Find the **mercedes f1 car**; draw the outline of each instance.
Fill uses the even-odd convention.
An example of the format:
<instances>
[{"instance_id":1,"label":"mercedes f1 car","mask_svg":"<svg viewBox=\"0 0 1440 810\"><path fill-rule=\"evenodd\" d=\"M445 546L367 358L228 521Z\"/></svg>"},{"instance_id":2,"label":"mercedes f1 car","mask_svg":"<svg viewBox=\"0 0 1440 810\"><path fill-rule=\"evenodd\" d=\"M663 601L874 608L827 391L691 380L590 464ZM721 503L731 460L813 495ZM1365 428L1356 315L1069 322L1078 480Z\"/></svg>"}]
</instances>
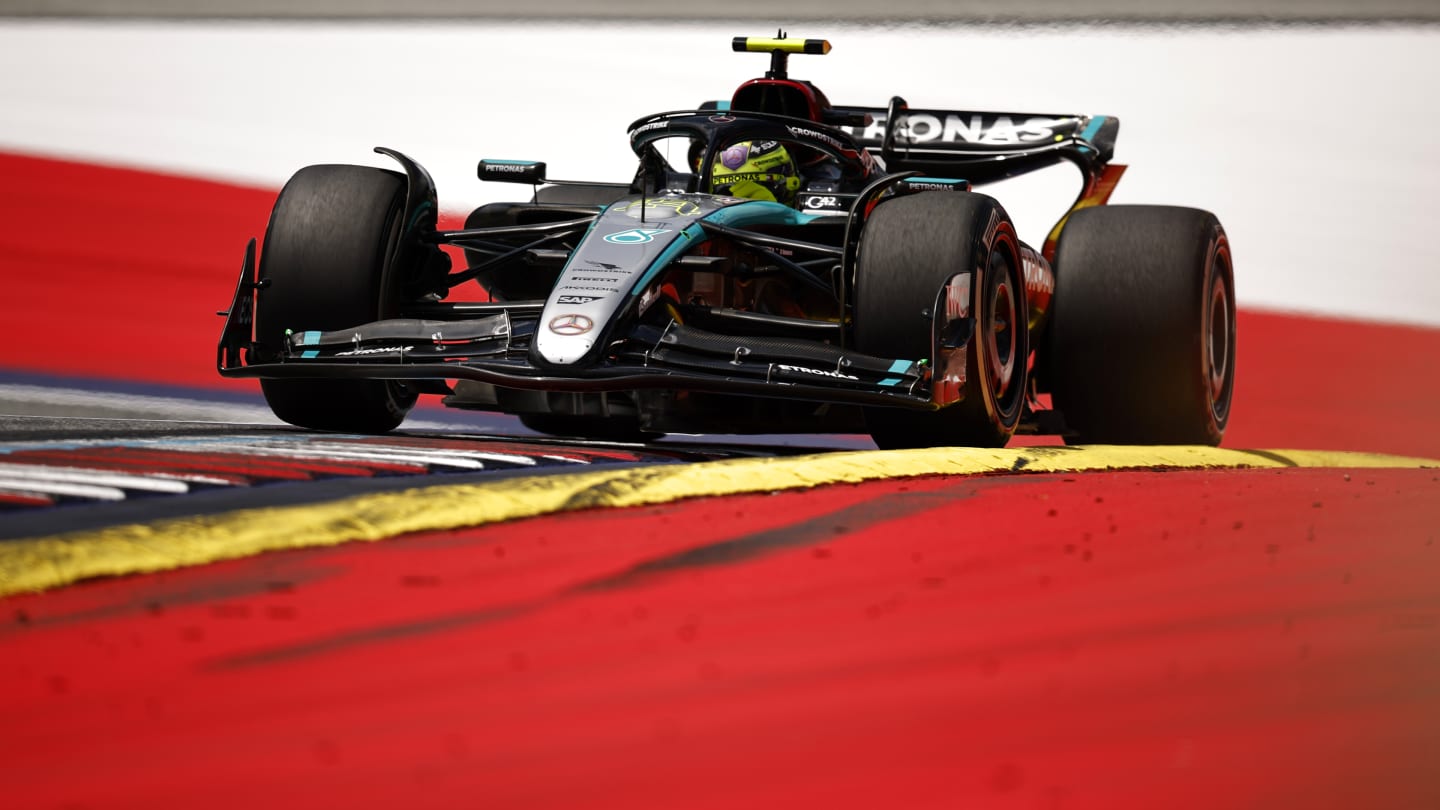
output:
<instances>
[{"instance_id":1,"label":"mercedes f1 car","mask_svg":"<svg viewBox=\"0 0 1440 810\"><path fill-rule=\"evenodd\" d=\"M918 110L896 96L884 107L836 107L816 86L787 75L790 55L828 53L827 41L737 37L734 50L770 54L770 71L740 86L729 100L640 118L628 130L639 168L628 182L553 181L542 162L480 160L480 179L531 185L526 201L482 205L456 230L438 229L436 189L425 168L399 152L379 147L402 171L344 164L301 168L279 193L259 255L251 240L220 341L218 367L226 377L257 377L276 416L307 429L369 433L397 428L420 394L439 394L449 406L517 414L530 429L564 435L636 440L668 433L868 432L880 447L1004 445L1017 431L1058 433L1071 442L1219 444L1228 420L1236 357L1233 273L1226 234L1214 214L1189 208L1105 205L1124 168L1111 162L1119 127L1114 116ZM1036 248L1020 238L1000 201L973 189L1064 161L1078 167L1083 184L1070 210ZM484 289L483 300L452 301L451 290L474 283Z\"/></svg>"}]
</instances>

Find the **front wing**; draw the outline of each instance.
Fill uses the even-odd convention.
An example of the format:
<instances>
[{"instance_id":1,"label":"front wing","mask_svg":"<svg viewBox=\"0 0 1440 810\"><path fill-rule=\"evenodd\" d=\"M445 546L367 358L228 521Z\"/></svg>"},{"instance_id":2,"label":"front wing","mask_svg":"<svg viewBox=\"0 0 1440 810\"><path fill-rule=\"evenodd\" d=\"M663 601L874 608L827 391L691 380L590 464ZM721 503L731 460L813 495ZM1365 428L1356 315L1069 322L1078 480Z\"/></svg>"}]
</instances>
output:
<instances>
[{"instance_id":1,"label":"front wing","mask_svg":"<svg viewBox=\"0 0 1440 810\"><path fill-rule=\"evenodd\" d=\"M284 379L470 380L513 389L565 392L600 392L665 389L752 395L835 403L935 410L956 401L964 380L966 347L974 327L945 300L954 297L948 284L937 297L936 361L874 357L817 340L725 335L673 322L663 328L638 324L615 343L604 361L584 367L551 367L534 362L530 349L541 311L541 303L450 304L443 319L413 318L388 319L337 331L303 331L290 334L280 352L257 353L253 333L255 298L255 246L252 240L246 256L218 348L217 366L221 376ZM954 290L970 290L968 274L959 274Z\"/></svg>"}]
</instances>

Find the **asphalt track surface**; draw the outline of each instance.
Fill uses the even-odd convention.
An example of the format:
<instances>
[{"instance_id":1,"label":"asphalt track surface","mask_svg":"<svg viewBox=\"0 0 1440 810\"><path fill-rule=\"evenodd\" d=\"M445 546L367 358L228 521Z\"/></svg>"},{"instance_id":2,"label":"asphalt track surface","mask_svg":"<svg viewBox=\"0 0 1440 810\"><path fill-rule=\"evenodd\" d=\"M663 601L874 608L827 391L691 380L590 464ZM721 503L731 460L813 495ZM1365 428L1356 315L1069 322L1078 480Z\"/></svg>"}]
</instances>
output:
<instances>
[{"instance_id":1,"label":"asphalt track surface","mask_svg":"<svg viewBox=\"0 0 1440 810\"><path fill-rule=\"evenodd\" d=\"M0 764L7 805L21 807L342 806L647 807L820 806L1021 807L1440 807L1440 505L1440 471L1393 459L1259 453L1232 469L1184 470L1095 458L1123 470L1051 471L1041 462L1081 450L1014 448L981 474L951 475L970 454L865 454L866 464L918 462L847 481L829 476L852 455L648 466L547 476L549 505L523 515L541 497L518 476L487 483L428 475L417 492L327 495L255 509L126 521L67 535L0 541L0 551L37 539L52 561L77 551L156 560L157 573L95 579L0 600ZM234 282L239 245L261 228L274 191L2 155L0 169L15 193L0 198L0 272L12 294L0 300L1 366L17 380L192 395L199 402L244 402L246 387L212 379L216 318ZM1439 331L1244 311L1232 447L1306 448L1440 459L1436 378L1412 367L1440 349ZM323 540L213 563L214 534ZM727 496L696 498L693 487L646 500L646 487L688 478ZM325 485L253 485L251 497ZM276 427L220 427L227 435L275 432ZM711 474L739 468L727 486Z\"/></svg>"}]
</instances>

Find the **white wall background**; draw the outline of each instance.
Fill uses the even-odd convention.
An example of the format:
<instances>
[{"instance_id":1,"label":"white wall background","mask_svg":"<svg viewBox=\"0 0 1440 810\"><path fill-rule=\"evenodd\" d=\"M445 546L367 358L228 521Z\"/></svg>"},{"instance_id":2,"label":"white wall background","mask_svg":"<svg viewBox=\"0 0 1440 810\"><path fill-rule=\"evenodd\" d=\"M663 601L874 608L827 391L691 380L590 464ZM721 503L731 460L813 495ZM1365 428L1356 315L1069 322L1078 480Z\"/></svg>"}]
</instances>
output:
<instances>
[{"instance_id":1,"label":"white wall background","mask_svg":"<svg viewBox=\"0 0 1440 810\"><path fill-rule=\"evenodd\" d=\"M1116 161L1132 165L1113 201L1193 205L1217 211L1230 232L1237 263L1237 293L1243 305L1440 326L1440 241L1434 234L1440 209L1440 28L1119 28L886 27L827 24L823 30L790 30L793 35L828 37L836 47L828 57L794 57L791 74L816 81L836 103L881 105L893 93L917 106L1113 114L1123 120ZM383 144L408 153L432 170L448 209L513 196L514 188L480 186L473 169L479 156L546 159L554 177L626 180L633 169L623 129L640 115L727 97L737 83L764 71L765 57L730 53L731 35L770 33L774 23L646 26L495 23L68 22L0 20L0 149L99 161L276 187L298 166L319 162L386 163L370 149ZM1063 190L1044 177L990 189L1013 211L1023 238L1038 244L1060 205L1036 202Z\"/></svg>"}]
</instances>

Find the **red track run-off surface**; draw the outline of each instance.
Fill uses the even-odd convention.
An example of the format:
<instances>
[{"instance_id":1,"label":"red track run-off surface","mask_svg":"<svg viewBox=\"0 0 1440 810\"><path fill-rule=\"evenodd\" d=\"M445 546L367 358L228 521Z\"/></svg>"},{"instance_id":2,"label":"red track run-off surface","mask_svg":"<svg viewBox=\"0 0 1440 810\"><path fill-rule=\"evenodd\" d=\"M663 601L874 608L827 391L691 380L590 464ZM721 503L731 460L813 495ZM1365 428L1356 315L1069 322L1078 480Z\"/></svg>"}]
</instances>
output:
<instances>
[{"instance_id":1,"label":"red track run-off surface","mask_svg":"<svg viewBox=\"0 0 1440 810\"><path fill-rule=\"evenodd\" d=\"M155 575L101 581L0 601L0 772L5 807L473 806L477 807L1440 808L1440 470L1250 470L933 478L565 515L485 528L285 553ZM0 222L0 369L214 387L214 344L246 238L261 233L273 192L1 155ZM1228 446L1363 450L1440 458L1440 375L1413 371L1414 360L1440 353L1440 331L1242 312L1238 386Z\"/></svg>"}]
</instances>

